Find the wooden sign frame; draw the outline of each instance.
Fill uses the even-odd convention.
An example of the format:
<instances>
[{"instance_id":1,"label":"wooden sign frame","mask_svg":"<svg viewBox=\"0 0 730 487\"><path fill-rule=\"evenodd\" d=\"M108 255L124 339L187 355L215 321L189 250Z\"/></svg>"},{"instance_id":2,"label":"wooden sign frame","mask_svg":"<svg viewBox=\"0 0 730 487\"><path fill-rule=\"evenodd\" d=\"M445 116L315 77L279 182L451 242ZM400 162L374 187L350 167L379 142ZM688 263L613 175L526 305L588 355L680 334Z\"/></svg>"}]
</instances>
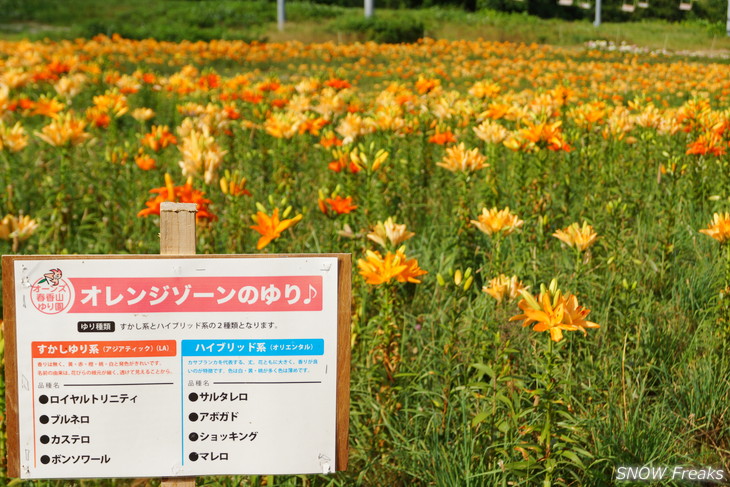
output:
<instances>
[{"instance_id":1,"label":"wooden sign frame","mask_svg":"<svg viewBox=\"0 0 730 487\"><path fill-rule=\"evenodd\" d=\"M5 351L6 408L7 444L8 455L7 464L9 477L20 477L21 471L18 398L19 394L17 353L16 290L14 263L20 261L49 260L154 259L209 259L244 258L249 259L284 258L310 258L325 257L336 258L338 263L337 285L338 289L337 316L337 367L336 384L335 471L347 470L349 449L348 442L350 391L350 367L351 347L350 338L351 316L351 277L352 267L350 254L280 254L186 255L35 255L31 256L9 255L2 256L3 307Z\"/></svg>"}]
</instances>

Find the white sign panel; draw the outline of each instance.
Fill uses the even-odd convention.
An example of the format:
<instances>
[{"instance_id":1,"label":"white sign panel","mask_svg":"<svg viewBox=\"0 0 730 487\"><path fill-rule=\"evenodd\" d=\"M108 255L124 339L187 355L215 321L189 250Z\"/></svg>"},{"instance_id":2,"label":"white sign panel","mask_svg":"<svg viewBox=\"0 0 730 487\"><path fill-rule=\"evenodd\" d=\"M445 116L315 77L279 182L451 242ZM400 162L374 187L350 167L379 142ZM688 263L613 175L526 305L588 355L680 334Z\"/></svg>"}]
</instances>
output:
<instances>
[{"instance_id":1,"label":"white sign panel","mask_svg":"<svg viewBox=\"0 0 730 487\"><path fill-rule=\"evenodd\" d=\"M23 260L14 261L20 457L21 478L145 477L244 474L326 473L334 470L337 355L337 257L274 257L270 258L239 258Z\"/></svg>"}]
</instances>

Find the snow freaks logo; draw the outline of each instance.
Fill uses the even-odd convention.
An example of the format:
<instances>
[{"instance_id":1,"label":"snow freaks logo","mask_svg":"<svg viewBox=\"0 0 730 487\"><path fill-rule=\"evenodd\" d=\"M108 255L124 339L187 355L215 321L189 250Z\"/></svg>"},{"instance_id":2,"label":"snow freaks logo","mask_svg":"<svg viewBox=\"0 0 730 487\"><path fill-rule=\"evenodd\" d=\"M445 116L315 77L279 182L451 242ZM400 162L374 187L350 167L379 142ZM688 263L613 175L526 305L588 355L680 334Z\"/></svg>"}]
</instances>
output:
<instances>
[{"instance_id":1,"label":"snow freaks logo","mask_svg":"<svg viewBox=\"0 0 730 487\"><path fill-rule=\"evenodd\" d=\"M688 468L680 466L669 467L663 466L658 467L642 466L631 467L625 466L621 466L616 468L615 480L620 481L656 481L668 479L674 480L695 481L702 481L712 483L721 483L728 479L725 471L721 469L715 469L711 467L701 468Z\"/></svg>"},{"instance_id":2,"label":"snow freaks logo","mask_svg":"<svg viewBox=\"0 0 730 487\"><path fill-rule=\"evenodd\" d=\"M32 304L36 309L45 314L57 314L67 309L73 303L73 289L70 283L64 279L61 269L55 268L46 273L31 286L30 295Z\"/></svg>"}]
</instances>

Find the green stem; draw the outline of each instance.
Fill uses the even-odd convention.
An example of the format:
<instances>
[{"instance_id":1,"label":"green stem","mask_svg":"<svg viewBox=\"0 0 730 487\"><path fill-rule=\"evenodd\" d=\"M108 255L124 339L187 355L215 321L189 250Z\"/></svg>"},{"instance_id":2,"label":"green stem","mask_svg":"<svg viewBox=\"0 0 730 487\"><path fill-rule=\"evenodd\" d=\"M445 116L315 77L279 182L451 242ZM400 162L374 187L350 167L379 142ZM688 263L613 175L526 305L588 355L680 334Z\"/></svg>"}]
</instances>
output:
<instances>
[{"instance_id":1,"label":"green stem","mask_svg":"<svg viewBox=\"0 0 730 487\"><path fill-rule=\"evenodd\" d=\"M724 242L721 247L725 253L725 274L724 287L727 288L730 284L730 243Z\"/></svg>"},{"instance_id":2,"label":"green stem","mask_svg":"<svg viewBox=\"0 0 730 487\"><path fill-rule=\"evenodd\" d=\"M578 294L578 288L579 288L583 270L583 256L582 251L576 248L576 255L574 271L575 276L574 279L574 285L575 293Z\"/></svg>"},{"instance_id":3,"label":"green stem","mask_svg":"<svg viewBox=\"0 0 730 487\"><path fill-rule=\"evenodd\" d=\"M730 294L728 290L730 287L730 242L722 242L721 251L725 253L725 281L719 295L720 297L720 321L722 324L722 332L726 337L730 336Z\"/></svg>"},{"instance_id":4,"label":"green stem","mask_svg":"<svg viewBox=\"0 0 730 487\"><path fill-rule=\"evenodd\" d=\"M545 401L547 401L547 406L545 428L545 436L544 440L545 446L545 459L551 456L551 445L552 423L553 419L552 414L552 405L553 403L552 392L554 384L553 376L554 360L553 340L549 338L548 342L547 357L547 381L545 387ZM545 480L543 484L545 486L550 486L552 479L552 472L549 468L546 472Z\"/></svg>"},{"instance_id":5,"label":"green stem","mask_svg":"<svg viewBox=\"0 0 730 487\"><path fill-rule=\"evenodd\" d=\"M502 269L502 261L501 257L502 253L501 251L502 245L502 235L500 231L494 235L494 250L492 258L493 258L493 273L496 277L501 273Z\"/></svg>"},{"instance_id":6,"label":"green stem","mask_svg":"<svg viewBox=\"0 0 730 487\"><path fill-rule=\"evenodd\" d=\"M397 355L393 356L392 352L399 346L397 336L399 330L397 324L394 314L394 303L397 290L395 286L386 283L380 288L381 308L382 343L381 348L383 355L383 365L389 381L393 383L398 359Z\"/></svg>"}]
</instances>

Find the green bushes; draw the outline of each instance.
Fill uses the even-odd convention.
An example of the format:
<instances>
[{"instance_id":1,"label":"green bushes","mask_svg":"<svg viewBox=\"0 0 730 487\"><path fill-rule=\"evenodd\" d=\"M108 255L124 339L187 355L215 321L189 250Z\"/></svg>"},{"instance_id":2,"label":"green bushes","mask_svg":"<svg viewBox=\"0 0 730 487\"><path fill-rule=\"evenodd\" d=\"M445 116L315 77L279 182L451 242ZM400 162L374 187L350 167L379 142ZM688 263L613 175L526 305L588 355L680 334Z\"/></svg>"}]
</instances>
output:
<instances>
[{"instance_id":1,"label":"green bushes","mask_svg":"<svg viewBox=\"0 0 730 487\"><path fill-rule=\"evenodd\" d=\"M252 40L257 37L251 30L266 23L275 21L275 11L270 4L261 1L247 2L226 2L200 1L198 2L165 2L153 3L148 8L122 13L110 19L98 18L82 25L82 36L89 37L99 34L111 35L115 33L130 39L154 38L160 40L178 42L183 40L196 41L226 38L231 39Z\"/></svg>"},{"instance_id":2,"label":"green bushes","mask_svg":"<svg viewBox=\"0 0 730 487\"><path fill-rule=\"evenodd\" d=\"M371 18L357 17L346 17L336 20L331 24L330 29L336 31L342 31L355 34L362 40L369 40L384 43L413 43L424 36L424 22L406 14L400 14L393 17L375 17Z\"/></svg>"}]
</instances>

